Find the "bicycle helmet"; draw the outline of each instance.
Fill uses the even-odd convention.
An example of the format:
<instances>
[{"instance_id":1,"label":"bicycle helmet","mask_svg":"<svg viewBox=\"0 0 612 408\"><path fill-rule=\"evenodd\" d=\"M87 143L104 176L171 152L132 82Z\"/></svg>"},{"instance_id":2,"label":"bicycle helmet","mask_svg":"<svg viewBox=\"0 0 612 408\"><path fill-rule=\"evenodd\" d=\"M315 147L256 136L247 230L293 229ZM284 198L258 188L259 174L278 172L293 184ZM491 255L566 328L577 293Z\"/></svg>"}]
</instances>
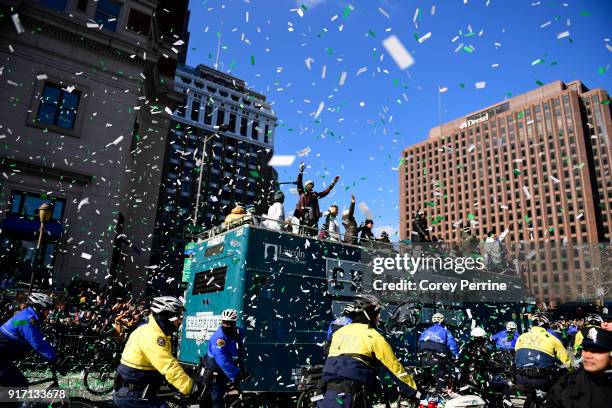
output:
<instances>
[{"instance_id":1,"label":"bicycle helmet","mask_svg":"<svg viewBox=\"0 0 612 408\"><path fill-rule=\"evenodd\" d=\"M482 338L486 336L486 333L484 329L480 327L474 327L471 331L471 336L475 338Z\"/></svg>"},{"instance_id":2,"label":"bicycle helmet","mask_svg":"<svg viewBox=\"0 0 612 408\"><path fill-rule=\"evenodd\" d=\"M586 324L593 326L601 327L602 323L603 323L603 319L601 316L594 314L590 314L586 319Z\"/></svg>"},{"instance_id":3,"label":"bicycle helmet","mask_svg":"<svg viewBox=\"0 0 612 408\"><path fill-rule=\"evenodd\" d=\"M234 309L227 309L222 312L221 317L221 321L227 321L236 322L238 318L238 312Z\"/></svg>"},{"instance_id":4,"label":"bicycle helmet","mask_svg":"<svg viewBox=\"0 0 612 408\"><path fill-rule=\"evenodd\" d=\"M435 323L442 323L444 320L444 316L442 313L436 312L432 317L432 322Z\"/></svg>"},{"instance_id":5,"label":"bicycle helmet","mask_svg":"<svg viewBox=\"0 0 612 408\"><path fill-rule=\"evenodd\" d=\"M549 325L550 322L548 318L545 314L540 312L537 312L533 314L532 319L533 325L536 326L541 327Z\"/></svg>"},{"instance_id":6,"label":"bicycle helmet","mask_svg":"<svg viewBox=\"0 0 612 408\"><path fill-rule=\"evenodd\" d=\"M506 326L506 330L509 332L513 332L517 330L517 326L515 322L513 321L509 321Z\"/></svg>"},{"instance_id":7,"label":"bicycle helmet","mask_svg":"<svg viewBox=\"0 0 612 408\"><path fill-rule=\"evenodd\" d=\"M182 302L178 299L174 297L170 296L161 296L153 299L150 309L153 313L159 314L162 313L166 313L172 315L178 315L182 313L185 309Z\"/></svg>"},{"instance_id":8,"label":"bicycle helmet","mask_svg":"<svg viewBox=\"0 0 612 408\"><path fill-rule=\"evenodd\" d=\"M28 297L28 303L33 306L38 306L44 308L50 308L52 307L54 303L52 299L47 295L43 293L31 293Z\"/></svg>"},{"instance_id":9,"label":"bicycle helmet","mask_svg":"<svg viewBox=\"0 0 612 408\"><path fill-rule=\"evenodd\" d=\"M353 313L354 313L355 309L354 305L352 304L348 304L343 308L342 315L347 316Z\"/></svg>"}]
</instances>

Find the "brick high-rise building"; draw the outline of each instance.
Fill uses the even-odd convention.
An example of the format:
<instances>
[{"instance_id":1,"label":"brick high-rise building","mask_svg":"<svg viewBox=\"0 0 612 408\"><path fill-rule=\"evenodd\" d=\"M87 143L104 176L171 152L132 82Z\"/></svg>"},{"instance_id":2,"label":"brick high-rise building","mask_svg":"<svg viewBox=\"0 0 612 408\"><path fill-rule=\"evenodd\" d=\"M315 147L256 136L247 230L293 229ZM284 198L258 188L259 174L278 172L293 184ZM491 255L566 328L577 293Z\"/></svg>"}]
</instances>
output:
<instances>
[{"instance_id":1,"label":"brick high-rise building","mask_svg":"<svg viewBox=\"0 0 612 408\"><path fill-rule=\"evenodd\" d=\"M476 236L484 237L489 230L496 229L497 235L509 228L507 238L513 241L534 241L568 239L580 242L609 241L612 222L612 153L609 136L612 131L608 93L601 89L588 90L579 80L565 84L557 81L430 130L428 139L404 150L404 161L400 171L400 229L402 239L410 239L412 217L420 207L426 210L432 233L447 240L456 239L458 231L470 221Z\"/></svg>"},{"instance_id":2,"label":"brick high-rise building","mask_svg":"<svg viewBox=\"0 0 612 408\"><path fill-rule=\"evenodd\" d=\"M612 151L610 143L612 128L608 91L601 89L590 90L579 81L566 83L556 81L430 130L428 139L405 149L400 174L400 231L402 239L410 239L412 232L412 218L419 209L425 209L431 233L446 240L457 240L464 226L471 224L473 234L482 241L492 229L498 235L507 230L506 240L512 242L573 242L578 244L608 242L612 239ZM566 286L567 291L551 290L537 292L541 299L556 302L569 300L576 293L585 291L584 276L577 280L571 276L572 271L580 274L591 267L590 262L565 258L546 269L544 281L537 275L537 287L542 289L548 284L558 283L559 288ZM566 265L569 276L556 276L551 270L557 267L559 271Z\"/></svg>"}]
</instances>

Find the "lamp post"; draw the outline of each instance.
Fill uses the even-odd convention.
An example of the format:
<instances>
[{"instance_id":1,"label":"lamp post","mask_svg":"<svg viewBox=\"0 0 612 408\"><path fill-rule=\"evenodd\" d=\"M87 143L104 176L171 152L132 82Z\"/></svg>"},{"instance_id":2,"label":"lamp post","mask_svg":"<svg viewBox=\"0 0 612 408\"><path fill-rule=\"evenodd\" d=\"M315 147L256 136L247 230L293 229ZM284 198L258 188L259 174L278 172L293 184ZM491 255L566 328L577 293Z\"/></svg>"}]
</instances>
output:
<instances>
[{"instance_id":1,"label":"lamp post","mask_svg":"<svg viewBox=\"0 0 612 408\"><path fill-rule=\"evenodd\" d=\"M215 132L205 137L203 143L202 148L202 152L200 168L200 173L199 175L197 192L193 218L194 231L197 224L197 220L201 190L203 170L204 170L204 163L205 151L208 141L215 137L218 137L220 132L226 132L229 128L229 124L221 124Z\"/></svg>"},{"instance_id":2,"label":"lamp post","mask_svg":"<svg viewBox=\"0 0 612 408\"><path fill-rule=\"evenodd\" d=\"M46 203L44 203L39 207L38 212L40 223L38 239L36 249L34 255L32 266L28 295L31 295L34 278L34 274L36 266L36 262L39 255L46 224L50 221L52 216L53 210L53 205Z\"/></svg>"}]
</instances>

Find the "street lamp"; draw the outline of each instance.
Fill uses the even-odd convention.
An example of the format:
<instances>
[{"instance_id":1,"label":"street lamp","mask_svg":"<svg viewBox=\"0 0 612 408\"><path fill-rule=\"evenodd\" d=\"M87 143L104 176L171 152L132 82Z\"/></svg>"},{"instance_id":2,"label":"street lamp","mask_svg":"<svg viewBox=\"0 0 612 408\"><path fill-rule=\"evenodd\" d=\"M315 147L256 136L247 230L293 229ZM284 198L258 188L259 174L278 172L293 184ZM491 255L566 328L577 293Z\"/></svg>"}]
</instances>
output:
<instances>
[{"instance_id":1,"label":"street lamp","mask_svg":"<svg viewBox=\"0 0 612 408\"><path fill-rule=\"evenodd\" d=\"M44 203L39 207L38 212L40 223L39 231L38 240L33 260L29 287L28 294L31 295L34 278L34 274L36 266L36 262L39 255L46 224L50 221L53 213L53 205L46 203Z\"/></svg>"},{"instance_id":2,"label":"street lamp","mask_svg":"<svg viewBox=\"0 0 612 408\"><path fill-rule=\"evenodd\" d=\"M194 209L193 221L194 231L197 224L197 220L201 190L203 172L204 170L204 159L206 146L209 140L215 137L218 137L220 132L226 132L229 128L229 124L221 124L215 132L205 137L203 143L202 148L202 152L199 177L195 208Z\"/></svg>"}]
</instances>

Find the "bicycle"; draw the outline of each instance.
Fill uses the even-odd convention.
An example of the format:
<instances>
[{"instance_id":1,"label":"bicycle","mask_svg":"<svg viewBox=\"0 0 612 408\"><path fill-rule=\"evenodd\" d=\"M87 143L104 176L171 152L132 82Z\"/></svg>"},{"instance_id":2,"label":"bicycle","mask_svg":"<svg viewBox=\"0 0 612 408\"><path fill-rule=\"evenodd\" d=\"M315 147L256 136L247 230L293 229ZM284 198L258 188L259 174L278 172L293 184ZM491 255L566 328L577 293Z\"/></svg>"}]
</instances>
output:
<instances>
[{"instance_id":1,"label":"bicycle","mask_svg":"<svg viewBox=\"0 0 612 408\"><path fill-rule=\"evenodd\" d=\"M28 389L36 394L48 394L44 392L54 389L59 389L59 391L57 393L53 392L53 400L57 397L58 401L42 402L33 401L31 402L25 401L24 405L30 408L37 408L60 407L64 406L68 407L72 407L73 397L67 396L67 390L64 394L59 387L59 382L56 369L54 367L50 367L51 376L37 380L28 382ZM32 390L30 387L39 385L49 383L49 385L42 390Z\"/></svg>"},{"instance_id":2,"label":"bicycle","mask_svg":"<svg viewBox=\"0 0 612 408\"><path fill-rule=\"evenodd\" d=\"M113 388L113 384L117 363L116 352L112 351L96 350L94 357L91 363L87 365L84 371L83 381L86 390L95 395L104 395L110 393Z\"/></svg>"}]
</instances>

